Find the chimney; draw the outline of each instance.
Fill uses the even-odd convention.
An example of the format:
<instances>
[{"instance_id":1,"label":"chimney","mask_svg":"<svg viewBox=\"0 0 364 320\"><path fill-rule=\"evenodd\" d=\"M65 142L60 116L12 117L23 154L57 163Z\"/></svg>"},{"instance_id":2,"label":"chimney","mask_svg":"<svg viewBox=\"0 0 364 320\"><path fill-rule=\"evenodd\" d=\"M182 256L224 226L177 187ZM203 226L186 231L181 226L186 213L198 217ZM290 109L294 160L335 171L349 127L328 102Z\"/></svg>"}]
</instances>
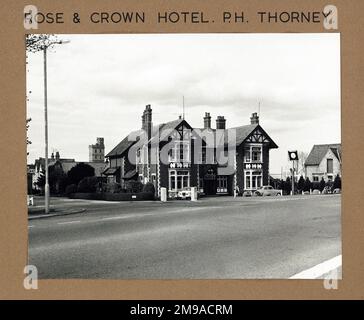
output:
<instances>
[{"instance_id":1,"label":"chimney","mask_svg":"<svg viewBox=\"0 0 364 320\"><path fill-rule=\"evenodd\" d=\"M60 155L58 151L57 151L55 156L56 160L59 160L60 159Z\"/></svg>"},{"instance_id":2,"label":"chimney","mask_svg":"<svg viewBox=\"0 0 364 320\"><path fill-rule=\"evenodd\" d=\"M203 119L204 119L204 129L211 129L211 118L210 113L206 112L205 111L205 115Z\"/></svg>"},{"instance_id":3,"label":"chimney","mask_svg":"<svg viewBox=\"0 0 364 320\"><path fill-rule=\"evenodd\" d=\"M251 120L251 124L259 124L259 117L256 112L254 113L252 113L252 115L250 119Z\"/></svg>"},{"instance_id":4,"label":"chimney","mask_svg":"<svg viewBox=\"0 0 364 320\"><path fill-rule=\"evenodd\" d=\"M224 116L218 116L216 120L216 129L226 129L226 118L225 120Z\"/></svg>"},{"instance_id":5,"label":"chimney","mask_svg":"<svg viewBox=\"0 0 364 320\"><path fill-rule=\"evenodd\" d=\"M144 113L144 120L145 126L144 130L148 131L147 132L148 138L148 141L151 137L152 125L152 112L151 105L149 104L147 105L146 105Z\"/></svg>"},{"instance_id":6,"label":"chimney","mask_svg":"<svg viewBox=\"0 0 364 320\"><path fill-rule=\"evenodd\" d=\"M145 130L146 129L145 126L145 110L143 111L142 120L142 129Z\"/></svg>"}]
</instances>

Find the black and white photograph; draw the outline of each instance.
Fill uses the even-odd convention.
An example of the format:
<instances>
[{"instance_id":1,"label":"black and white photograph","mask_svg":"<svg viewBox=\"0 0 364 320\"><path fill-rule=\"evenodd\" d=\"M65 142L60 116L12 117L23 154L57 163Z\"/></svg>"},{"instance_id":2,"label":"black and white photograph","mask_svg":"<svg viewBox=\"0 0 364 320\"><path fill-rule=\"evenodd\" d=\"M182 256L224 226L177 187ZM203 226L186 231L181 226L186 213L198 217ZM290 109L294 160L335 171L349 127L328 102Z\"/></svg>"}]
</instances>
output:
<instances>
[{"instance_id":1,"label":"black and white photograph","mask_svg":"<svg viewBox=\"0 0 364 320\"><path fill-rule=\"evenodd\" d=\"M39 279L326 279L342 279L341 200L342 182L340 33L281 33L131 34L30 34L25 37L26 73L27 194L28 218L28 264L36 268Z\"/></svg>"}]
</instances>

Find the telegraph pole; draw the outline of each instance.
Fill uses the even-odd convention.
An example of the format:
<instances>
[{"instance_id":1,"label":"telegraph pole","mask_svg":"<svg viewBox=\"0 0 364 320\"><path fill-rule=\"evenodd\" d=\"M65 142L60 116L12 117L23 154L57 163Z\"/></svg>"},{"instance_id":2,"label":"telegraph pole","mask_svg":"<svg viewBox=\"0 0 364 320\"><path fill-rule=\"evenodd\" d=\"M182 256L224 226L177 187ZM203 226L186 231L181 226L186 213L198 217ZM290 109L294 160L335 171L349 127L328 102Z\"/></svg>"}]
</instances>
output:
<instances>
[{"instance_id":1,"label":"telegraph pole","mask_svg":"<svg viewBox=\"0 0 364 320\"><path fill-rule=\"evenodd\" d=\"M45 131L45 190L45 214L49 213L50 194L49 181L48 158L48 114L47 91L47 50L49 46L56 44L63 44L71 42L69 41L59 41L55 42L51 42L48 44L44 44L43 48L44 60L44 109Z\"/></svg>"}]
</instances>

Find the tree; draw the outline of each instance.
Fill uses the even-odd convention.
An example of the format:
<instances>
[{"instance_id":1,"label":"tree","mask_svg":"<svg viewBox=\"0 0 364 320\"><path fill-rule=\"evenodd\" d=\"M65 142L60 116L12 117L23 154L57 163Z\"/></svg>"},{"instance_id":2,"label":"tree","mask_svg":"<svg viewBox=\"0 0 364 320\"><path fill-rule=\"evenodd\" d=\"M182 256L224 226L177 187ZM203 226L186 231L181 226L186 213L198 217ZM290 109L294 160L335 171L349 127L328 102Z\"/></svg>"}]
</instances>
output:
<instances>
[{"instance_id":1,"label":"tree","mask_svg":"<svg viewBox=\"0 0 364 320\"><path fill-rule=\"evenodd\" d=\"M298 182L297 187L299 191L300 191L304 190L305 180L302 175L301 175Z\"/></svg>"},{"instance_id":2,"label":"tree","mask_svg":"<svg viewBox=\"0 0 364 320\"><path fill-rule=\"evenodd\" d=\"M337 188L341 189L341 177L337 174L334 180L333 187L333 189L337 189Z\"/></svg>"},{"instance_id":3,"label":"tree","mask_svg":"<svg viewBox=\"0 0 364 320\"><path fill-rule=\"evenodd\" d=\"M29 126L29 122L33 119L30 118L27 118L26 121L26 131L28 131L30 124ZM32 143L29 139L27 135L26 140L26 142L27 146L31 144ZM29 155L29 152L27 152L27 155Z\"/></svg>"},{"instance_id":4,"label":"tree","mask_svg":"<svg viewBox=\"0 0 364 320\"><path fill-rule=\"evenodd\" d=\"M53 34L27 34L25 40L26 46L26 50L29 52L36 52L42 50L46 47L48 48L52 47L54 42L61 41Z\"/></svg>"},{"instance_id":5,"label":"tree","mask_svg":"<svg viewBox=\"0 0 364 320\"><path fill-rule=\"evenodd\" d=\"M284 184L284 190L286 194L290 194L291 190L292 190L291 179L292 178L288 177L287 178Z\"/></svg>"},{"instance_id":6,"label":"tree","mask_svg":"<svg viewBox=\"0 0 364 320\"><path fill-rule=\"evenodd\" d=\"M303 191L310 191L311 188L312 190L312 183L309 178L310 177L306 177L305 181L304 182Z\"/></svg>"},{"instance_id":7,"label":"tree","mask_svg":"<svg viewBox=\"0 0 364 320\"><path fill-rule=\"evenodd\" d=\"M319 186L319 190L322 192L326 185L324 178L322 176Z\"/></svg>"},{"instance_id":8,"label":"tree","mask_svg":"<svg viewBox=\"0 0 364 320\"><path fill-rule=\"evenodd\" d=\"M72 168L71 169L68 173L68 175L69 183L78 185L78 184L82 179L86 177L95 176L95 171L93 167L87 164L83 163L78 163L77 165Z\"/></svg>"}]
</instances>

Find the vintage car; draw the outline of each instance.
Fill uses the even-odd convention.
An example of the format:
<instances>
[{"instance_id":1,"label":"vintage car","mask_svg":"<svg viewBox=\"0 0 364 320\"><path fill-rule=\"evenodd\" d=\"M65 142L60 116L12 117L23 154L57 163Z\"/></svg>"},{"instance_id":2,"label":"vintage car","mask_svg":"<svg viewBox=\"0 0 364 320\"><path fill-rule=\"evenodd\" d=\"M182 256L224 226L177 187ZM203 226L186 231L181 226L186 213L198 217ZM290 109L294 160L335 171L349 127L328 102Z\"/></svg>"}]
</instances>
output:
<instances>
[{"instance_id":1,"label":"vintage car","mask_svg":"<svg viewBox=\"0 0 364 320\"><path fill-rule=\"evenodd\" d=\"M255 191L254 194L257 196L281 196L281 190L275 189L271 186L263 186Z\"/></svg>"},{"instance_id":2,"label":"vintage car","mask_svg":"<svg viewBox=\"0 0 364 320\"><path fill-rule=\"evenodd\" d=\"M190 199L191 197L191 188L183 188L183 189L177 192L177 198L180 199Z\"/></svg>"}]
</instances>

